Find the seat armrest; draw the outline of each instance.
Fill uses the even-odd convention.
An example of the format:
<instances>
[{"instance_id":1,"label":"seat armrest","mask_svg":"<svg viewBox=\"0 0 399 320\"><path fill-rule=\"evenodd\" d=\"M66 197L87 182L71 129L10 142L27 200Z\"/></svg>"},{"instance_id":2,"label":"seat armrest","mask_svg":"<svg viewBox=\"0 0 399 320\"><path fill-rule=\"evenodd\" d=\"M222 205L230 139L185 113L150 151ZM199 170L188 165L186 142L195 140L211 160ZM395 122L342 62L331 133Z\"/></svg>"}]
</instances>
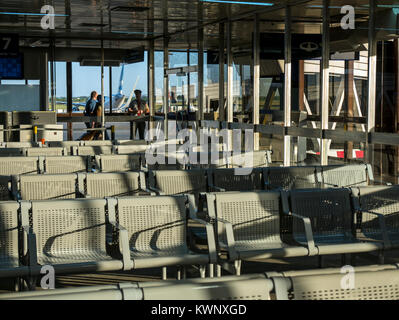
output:
<instances>
[{"instance_id":1,"label":"seat armrest","mask_svg":"<svg viewBox=\"0 0 399 320\"><path fill-rule=\"evenodd\" d=\"M217 253L216 242L215 238L213 225L203 220L196 218L194 218L190 217L191 220L203 225L206 229L207 239L208 245L208 249L210 261L211 264L216 263L217 263Z\"/></svg>"},{"instance_id":2,"label":"seat armrest","mask_svg":"<svg viewBox=\"0 0 399 320\"><path fill-rule=\"evenodd\" d=\"M160 190L154 187L149 186L148 189L150 192L151 194L151 192L155 193L155 194L160 196L165 195L165 193L160 191Z\"/></svg>"},{"instance_id":3,"label":"seat armrest","mask_svg":"<svg viewBox=\"0 0 399 320\"><path fill-rule=\"evenodd\" d=\"M301 215L295 213L289 212L284 214L291 216L302 221L304 226L306 239L307 241L307 247L309 252L309 256L314 256L318 254L318 250L315 245L314 240L311 222L310 218L301 216Z\"/></svg>"},{"instance_id":4,"label":"seat armrest","mask_svg":"<svg viewBox=\"0 0 399 320\"><path fill-rule=\"evenodd\" d=\"M133 262L130 257L130 251L128 235L128 231L122 226L115 222L109 220L109 224L113 226L118 232L119 248L121 255L122 253L124 269L125 271L133 269Z\"/></svg>"},{"instance_id":5,"label":"seat armrest","mask_svg":"<svg viewBox=\"0 0 399 320\"><path fill-rule=\"evenodd\" d=\"M38 264L37 259L37 252L36 237L35 233L32 232L29 226L22 226L22 230L24 235L24 239L26 239L26 242L24 241L26 244L26 248L24 248L24 255L27 255L28 261L28 265L31 266L35 266Z\"/></svg>"},{"instance_id":6,"label":"seat armrest","mask_svg":"<svg viewBox=\"0 0 399 320\"><path fill-rule=\"evenodd\" d=\"M381 231L383 239L385 249L389 249L393 246L392 245L390 238L389 238L386 226L386 217L382 214L374 212L363 210L361 208L357 208L357 212L360 212L363 216L363 213L366 213L374 215L378 217L379 224Z\"/></svg>"},{"instance_id":7,"label":"seat armrest","mask_svg":"<svg viewBox=\"0 0 399 320\"><path fill-rule=\"evenodd\" d=\"M210 191L213 192L224 192L227 191L223 188L218 187L213 185L209 185Z\"/></svg>"},{"instance_id":8,"label":"seat armrest","mask_svg":"<svg viewBox=\"0 0 399 320\"><path fill-rule=\"evenodd\" d=\"M235 242L233 228L231 223L225 220L220 218L212 217L211 219L215 221L216 223L220 223L223 224L227 242L229 257L232 260L237 260L238 256L238 255L235 248Z\"/></svg>"}]
</instances>

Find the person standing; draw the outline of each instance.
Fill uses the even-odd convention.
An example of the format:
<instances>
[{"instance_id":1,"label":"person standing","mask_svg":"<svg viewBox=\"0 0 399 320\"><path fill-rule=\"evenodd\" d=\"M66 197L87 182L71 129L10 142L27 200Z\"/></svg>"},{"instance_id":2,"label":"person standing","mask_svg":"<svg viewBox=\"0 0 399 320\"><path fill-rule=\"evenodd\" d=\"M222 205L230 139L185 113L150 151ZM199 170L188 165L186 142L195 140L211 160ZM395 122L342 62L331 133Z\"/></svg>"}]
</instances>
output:
<instances>
[{"instance_id":1,"label":"person standing","mask_svg":"<svg viewBox=\"0 0 399 320\"><path fill-rule=\"evenodd\" d=\"M148 105L145 101L142 100L142 94L141 90L135 90L134 94L135 92L136 99L131 102L128 109L128 113L133 115L142 116L148 115L150 112ZM145 136L145 122L143 121L141 122L137 122L137 127L136 131L138 130L139 132L139 136L140 140L144 140Z\"/></svg>"},{"instance_id":2,"label":"person standing","mask_svg":"<svg viewBox=\"0 0 399 320\"><path fill-rule=\"evenodd\" d=\"M87 101L84 113L84 116L89 116L91 117L96 116L97 102L98 93L95 91L94 90L91 94L90 99ZM95 121L85 122L87 129L94 128L95 126Z\"/></svg>"}]
</instances>

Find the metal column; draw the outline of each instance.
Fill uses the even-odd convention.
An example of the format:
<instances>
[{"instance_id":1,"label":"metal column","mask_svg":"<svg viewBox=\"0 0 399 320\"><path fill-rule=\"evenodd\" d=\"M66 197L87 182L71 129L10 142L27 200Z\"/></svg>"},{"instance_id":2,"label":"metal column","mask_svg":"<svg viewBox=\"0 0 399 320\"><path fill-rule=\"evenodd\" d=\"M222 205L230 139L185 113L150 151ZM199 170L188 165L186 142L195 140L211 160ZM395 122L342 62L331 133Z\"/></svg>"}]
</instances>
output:
<instances>
[{"instance_id":1,"label":"metal column","mask_svg":"<svg viewBox=\"0 0 399 320\"><path fill-rule=\"evenodd\" d=\"M226 120L225 97L225 72L224 74L225 66L225 24L220 22L219 27L219 121L224 121Z\"/></svg>"},{"instance_id":2,"label":"metal column","mask_svg":"<svg viewBox=\"0 0 399 320\"><path fill-rule=\"evenodd\" d=\"M104 103L105 99L104 94L104 59L105 61L104 52L104 44L102 39L101 42L101 94L102 98L101 103L102 112L101 117L101 125L103 129L105 126L105 114ZM105 131L103 131L102 134L102 140L105 140Z\"/></svg>"},{"instance_id":3,"label":"metal column","mask_svg":"<svg viewBox=\"0 0 399 320\"><path fill-rule=\"evenodd\" d=\"M198 32L198 102L197 125L199 129L199 121L204 120L204 29L199 27ZM203 21L203 3L199 1L198 4L198 25L202 25Z\"/></svg>"},{"instance_id":4,"label":"metal column","mask_svg":"<svg viewBox=\"0 0 399 320\"><path fill-rule=\"evenodd\" d=\"M367 129L369 134L375 131L376 98L376 94L377 62L377 43L375 35L375 22L376 0L370 0L369 7L369 31L368 48L369 52L368 65L368 100ZM366 158L368 162L373 165L374 161L374 146L370 144L368 139L366 148L367 156Z\"/></svg>"},{"instance_id":5,"label":"metal column","mask_svg":"<svg viewBox=\"0 0 399 320\"><path fill-rule=\"evenodd\" d=\"M41 66L40 71L40 101L41 105L40 110L43 111L47 111L49 108L49 82L48 73L49 75L48 68L48 54L47 52L43 52L41 56L41 60L40 62Z\"/></svg>"},{"instance_id":6,"label":"metal column","mask_svg":"<svg viewBox=\"0 0 399 320\"><path fill-rule=\"evenodd\" d=\"M228 20L227 27L227 98L227 104L226 121L229 123L233 122L233 67L233 63L232 40L232 22ZM228 151L232 151L232 133L230 130L227 144L228 146Z\"/></svg>"},{"instance_id":7,"label":"metal column","mask_svg":"<svg viewBox=\"0 0 399 320\"><path fill-rule=\"evenodd\" d=\"M291 7L287 5L286 7L285 24L285 62L284 75L285 73L284 92L284 122L285 130L291 126L291 108L292 66L291 62L292 58L291 41L292 34L291 33ZM291 136L287 135L287 131L284 134L284 166L291 166Z\"/></svg>"},{"instance_id":8,"label":"metal column","mask_svg":"<svg viewBox=\"0 0 399 320\"><path fill-rule=\"evenodd\" d=\"M345 61L345 100L344 104L346 105L346 113L347 117L353 117L354 115L353 109L354 105L354 61L353 60L349 61ZM353 142L347 141L344 146L344 158L345 162L353 158ZM353 131L353 124L345 123L346 131Z\"/></svg>"},{"instance_id":9,"label":"metal column","mask_svg":"<svg viewBox=\"0 0 399 320\"><path fill-rule=\"evenodd\" d=\"M150 113L149 129L153 129L154 128L153 117L155 113L155 57L154 40L150 40L150 48L148 52L148 62L149 66L148 71L148 98Z\"/></svg>"},{"instance_id":10,"label":"metal column","mask_svg":"<svg viewBox=\"0 0 399 320\"><path fill-rule=\"evenodd\" d=\"M112 114L113 108L113 103L112 94L113 90L112 83L112 74L113 74L112 70L112 66L109 66L109 97L109 101L110 105L109 114Z\"/></svg>"},{"instance_id":11,"label":"metal column","mask_svg":"<svg viewBox=\"0 0 399 320\"><path fill-rule=\"evenodd\" d=\"M163 108L165 116L164 123L164 134L166 141L168 138L168 123L169 101L169 82L168 75L166 71L169 67L169 51L168 47L169 43L168 28L168 1L164 1L163 14L163 20L164 18L163 27L164 37L163 41L164 49L164 76L163 87L164 85L163 92Z\"/></svg>"},{"instance_id":12,"label":"metal column","mask_svg":"<svg viewBox=\"0 0 399 320\"><path fill-rule=\"evenodd\" d=\"M253 58L253 93L252 97L253 101L252 104L253 108L252 113L252 121L254 125L259 124L259 106L260 100L259 102L260 96L260 27L259 16L255 14L254 21L254 25ZM254 151L259 150L259 133L254 132Z\"/></svg>"},{"instance_id":13,"label":"metal column","mask_svg":"<svg viewBox=\"0 0 399 320\"><path fill-rule=\"evenodd\" d=\"M72 110L73 106L72 95L72 63L67 61L66 66L66 76L67 96L67 112L71 117L73 112ZM72 122L68 122L67 127L68 131L68 135L67 140L72 141L73 139L73 134L72 129L73 131L73 126Z\"/></svg>"},{"instance_id":14,"label":"metal column","mask_svg":"<svg viewBox=\"0 0 399 320\"><path fill-rule=\"evenodd\" d=\"M323 6L322 15L323 19L322 34L322 59L320 67L320 98L321 106L320 111L321 115L321 165L328 165L328 139L324 138L323 130L328 130L329 114L329 70L330 48L330 37L329 33L330 23L330 13L329 9L330 1L328 0L323 0Z\"/></svg>"}]
</instances>

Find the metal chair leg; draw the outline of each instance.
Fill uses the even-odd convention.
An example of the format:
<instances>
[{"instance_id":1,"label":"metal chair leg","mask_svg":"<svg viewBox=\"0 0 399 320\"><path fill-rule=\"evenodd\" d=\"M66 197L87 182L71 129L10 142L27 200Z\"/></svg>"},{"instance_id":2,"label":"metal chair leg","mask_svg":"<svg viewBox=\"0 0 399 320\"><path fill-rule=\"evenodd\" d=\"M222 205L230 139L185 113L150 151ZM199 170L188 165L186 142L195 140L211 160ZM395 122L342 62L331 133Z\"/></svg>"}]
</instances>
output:
<instances>
[{"instance_id":1,"label":"metal chair leg","mask_svg":"<svg viewBox=\"0 0 399 320\"><path fill-rule=\"evenodd\" d=\"M242 264L241 260L236 260L234 263L235 270L236 272L236 276L240 276L241 274L241 264Z\"/></svg>"},{"instance_id":2,"label":"metal chair leg","mask_svg":"<svg viewBox=\"0 0 399 320\"><path fill-rule=\"evenodd\" d=\"M205 278L206 276L206 266L200 266L199 270L200 272L200 276L201 278Z\"/></svg>"},{"instance_id":3,"label":"metal chair leg","mask_svg":"<svg viewBox=\"0 0 399 320\"><path fill-rule=\"evenodd\" d=\"M208 268L209 266L209 277L212 278L214 277L214 266L213 264L209 264Z\"/></svg>"},{"instance_id":4,"label":"metal chair leg","mask_svg":"<svg viewBox=\"0 0 399 320\"><path fill-rule=\"evenodd\" d=\"M218 263L216 266L216 275L217 277L221 277L222 275L222 268Z\"/></svg>"},{"instance_id":5,"label":"metal chair leg","mask_svg":"<svg viewBox=\"0 0 399 320\"><path fill-rule=\"evenodd\" d=\"M162 280L167 280L167 267L162 267Z\"/></svg>"}]
</instances>

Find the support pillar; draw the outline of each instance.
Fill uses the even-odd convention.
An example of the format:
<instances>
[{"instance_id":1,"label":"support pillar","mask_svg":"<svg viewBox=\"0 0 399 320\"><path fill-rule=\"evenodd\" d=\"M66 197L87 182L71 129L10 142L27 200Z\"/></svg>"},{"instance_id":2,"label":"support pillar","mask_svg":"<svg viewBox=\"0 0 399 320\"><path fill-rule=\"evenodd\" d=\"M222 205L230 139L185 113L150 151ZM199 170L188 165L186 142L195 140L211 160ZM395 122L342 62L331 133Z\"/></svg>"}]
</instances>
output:
<instances>
[{"instance_id":1,"label":"support pillar","mask_svg":"<svg viewBox=\"0 0 399 320\"><path fill-rule=\"evenodd\" d=\"M285 77L284 86L284 125L285 129L284 136L284 166L289 167L291 164L291 136L287 135L287 130L291 125L291 101L292 79L292 66L291 59L292 61L291 38L292 37L291 30L291 8L288 4L286 7L285 22L285 67L284 73Z\"/></svg>"},{"instance_id":2,"label":"support pillar","mask_svg":"<svg viewBox=\"0 0 399 320\"><path fill-rule=\"evenodd\" d=\"M329 114L329 70L330 48L330 37L329 33L330 23L330 10L329 12L330 0L323 0L323 4L322 15L323 19L322 36L322 59L320 67L320 95L321 109L320 107L321 115L321 165L328 165L328 139L325 139L323 135L323 130L328 130Z\"/></svg>"}]
</instances>

